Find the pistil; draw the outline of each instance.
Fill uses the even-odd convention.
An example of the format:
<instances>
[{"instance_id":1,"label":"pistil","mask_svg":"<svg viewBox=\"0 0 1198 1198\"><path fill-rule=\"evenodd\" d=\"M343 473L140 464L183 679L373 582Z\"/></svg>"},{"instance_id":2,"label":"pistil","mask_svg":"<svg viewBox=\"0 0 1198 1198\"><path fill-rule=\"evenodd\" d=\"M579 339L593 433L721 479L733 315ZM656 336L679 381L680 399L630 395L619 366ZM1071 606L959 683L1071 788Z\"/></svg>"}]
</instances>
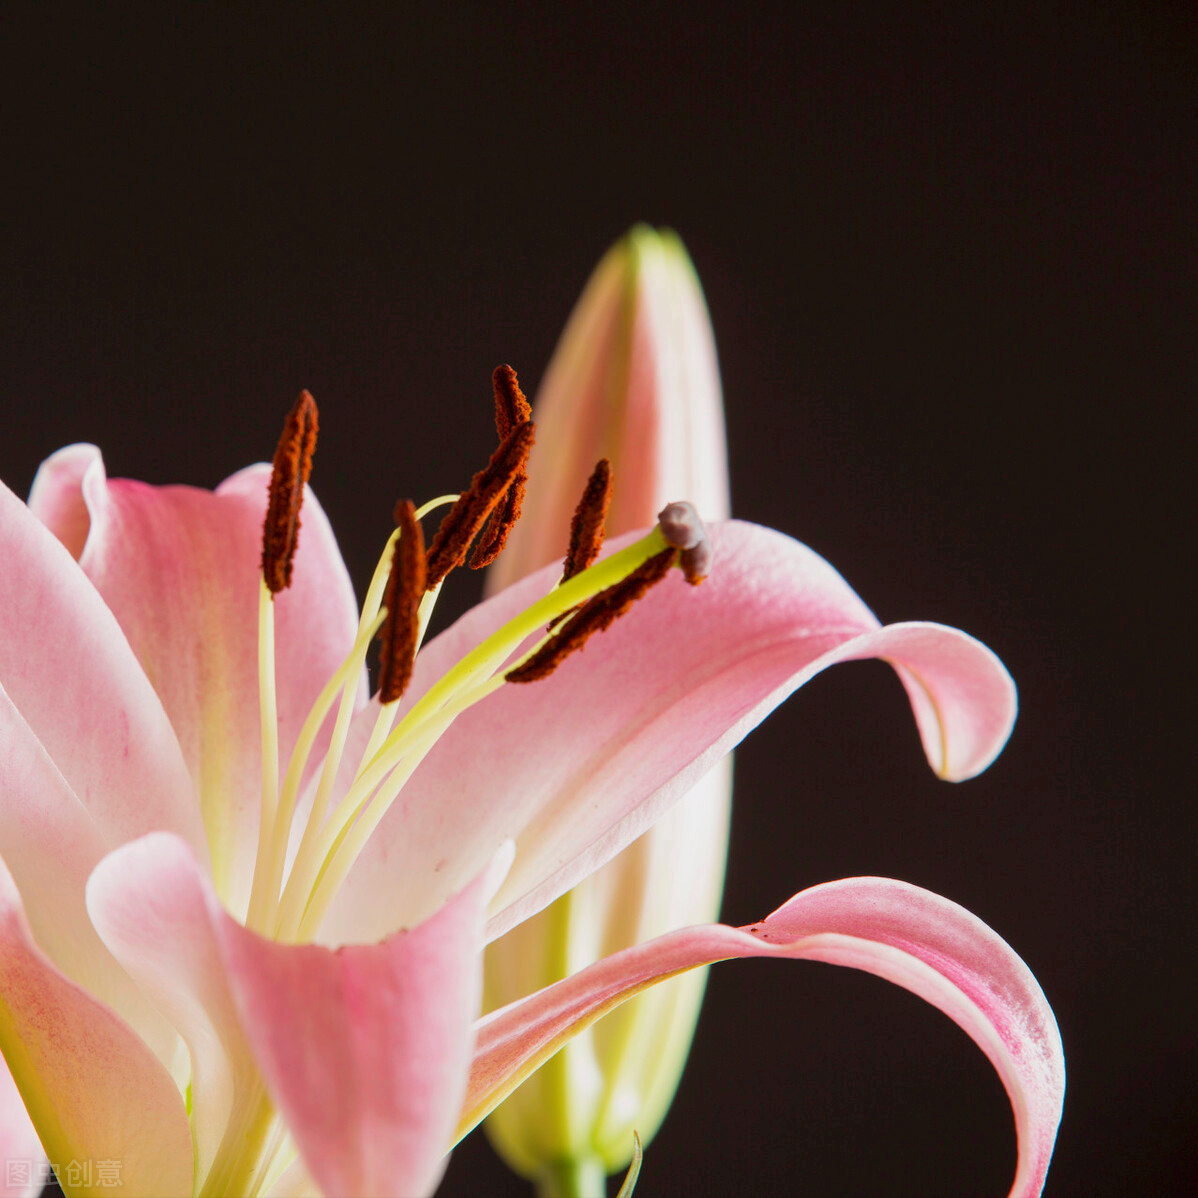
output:
<instances>
[{"instance_id":1,"label":"pistil","mask_svg":"<svg viewBox=\"0 0 1198 1198\"><path fill-rule=\"evenodd\" d=\"M686 501L669 503L658 515L659 526L667 540L680 550L680 565L687 581L693 585L698 585L704 580L711 567L712 551L703 523L692 504Z\"/></svg>"}]
</instances>

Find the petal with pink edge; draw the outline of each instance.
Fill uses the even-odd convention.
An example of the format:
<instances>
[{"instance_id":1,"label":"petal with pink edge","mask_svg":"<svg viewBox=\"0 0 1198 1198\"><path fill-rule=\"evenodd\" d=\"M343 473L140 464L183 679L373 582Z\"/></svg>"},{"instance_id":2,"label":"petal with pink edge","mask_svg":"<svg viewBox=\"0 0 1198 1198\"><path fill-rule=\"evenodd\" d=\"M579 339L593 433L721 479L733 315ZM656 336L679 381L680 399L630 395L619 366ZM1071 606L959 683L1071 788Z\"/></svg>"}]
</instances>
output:
<instances>
[{"instance_id":1,"label":"petal with pink edge","mask_svg":"<svg viewBox=\"0 0 1198 1198\"><path fill-rule=\"evenodd\" d=\"M12 877L0 862L0 1047L49 1158L55 1161L118 1161L123 1194L163 1197L191 1194L193 1173L191 1139L184 1104L172 1078L150 1050L124 1022L57 971L34 943ZM62 1178L67 1195L92 1192L92 1188L78 1189ZM93 1169L92 1186L100 1180Z\"/></svg>"},{"instance_id":2,"label":"petal with pink edge","mask_svg":"<svg viewBox=\"0 0 1198 1198\"><path fill-rule=\"evenodd\" d=\"M108 843L120 843L157 827L177 831L202 851L204 838L190 779L173 728L111 611L73 559L15 495L0 483L0 682L16 709Z\"/></svg>"},{"instance_id":3,"label":"petal with pink edge","mask_svg":"<svg viewBox=\"0 0 1198 1198\"><path fill-rule=\"evenodd\" d=\"M199 795L220 894L235 914L245 914L256 848L261 781L261 749L257 680L258 607L262 527L269 476L268 466L252 466L227 479L214 493L183 486L154 487L130 480L107 480L98 448L72 445L43 462L30 493L30 506L71 549L115 615L171 718ZM312 702L348 652L356 632L357 610L352 588L326 516L310 490L306 492L292 587L275 602L280 752L285 763Z\"/></svg>"},{"instance_id":4,"label":"petal with pink edge","mask_svg":"<svg viewBox=\"0 0 1198 1198\"><path fill-rule=\"evenodd\" d=\"M1012 949L984 923L955 903L906 883L868 876L829 883L803 891L760 923L742 929L718 925L685 929L609 957L565 980L482 1019L461 1130L462 1135L577 1032L647 987L685 970L731 958L756 956L814 960L865 970L904 987L943 1011L970 1035L994 1065L1013 1105L1018 1141L1018 1166L1010 1196L1020 1198L1041 1193L1062 1112L1065 1079L1063 1051L1055 1018L1034 976Z\"/></svg>"},{"instance_id":5,"label":"petal with pink edge","mask_svg":"<svg viewBox=\"0 0 1198 1198\"><path fill-rule=\"evenodd\" d=\"M565 892L636 838L787 696L831 663L878 656L901 668L931 766L948 779L966 778L988 766L1010 733L1015 711L1015 689L1007 671L984 645L956 630L933 624L880 625L831 565L791 538L757 526L732 522L710 528L717 564L702 587L688 587L677 572L543 682L505 687L459 717L423 762L365 850L331 909L321 940L336 944L357 935L379 938L401 923L423 918L483 865L501 838L517 840L517 862L495 902L489 936L494 938ZM557 566L530 576L469 613L419 654L408 706L474 645L553 586ZM454 794L453 819L447 819L443 796ZM365 718L355 735L367 733L373 719Z\"/></svg>"},{"instance_id":6,"label":"petal with pink edge","mask_svg":"<svg viewBox=\"0 0 1198 1198\"><path fill-rule=\"evenodd\" d=\"M178 1038L97 936L84 902L87 877L109 849L99 825L74 794L5 691L0 686L0 857L7 862L38 947L66 977L108 1006L148 1044L169 1070L178 1065L181 1047Z\"/></svg>"},{"instance_id":7,"label":"petal with pink edge","mask_svg":"<svg viewBox=\"0 0 1198 1198\"><path fill-rule=\"evenodd\" d=\"M100 937L148 997L183 1038L191 1059L191 1108L198 1182L210 1192L223 1192L225 1187L212 1184L210 1173L220 1153L220 1169L234 1165L240 1138L262 1093L260 1079L226 983L224 966L205 894L210 887L185 842L168 834L157 832L113 851L94 871L87 886L87 908Z\"/></svg>"},{"instance_id":8,"label":"petal with pink edge","mask_svg":"<svg viewBox=\"0 0 1198 1198\"><path fill-rule=\"evenodd\" d=\"M460 1110L470 1063L473 1024L480 1002L482 933L487 900L510 863L511 845L499 851L491 868L422 925L375 945L345 947L335 952L315 945L295 946L266 941L236 924L209 898L211 914L242 1023L268 1087L287 1122L307 1169L326 1195L429 1194L439 1181Z\"/></svg>"},{"instance_id":9,"label":"petal with pink edge","mask_svg":"<svg viewBox=\"0 0 1198 1198\"><path fill-rule=\"evenodd\" d=\"M46 1158L36 1131L30 1120L19 1091L5 1062L0 1058L0 1161L5 1162L5 1174L0 1179L0 1198L32 1198L41 1193L46 1176Z\"/></svg>"}]
</instances>

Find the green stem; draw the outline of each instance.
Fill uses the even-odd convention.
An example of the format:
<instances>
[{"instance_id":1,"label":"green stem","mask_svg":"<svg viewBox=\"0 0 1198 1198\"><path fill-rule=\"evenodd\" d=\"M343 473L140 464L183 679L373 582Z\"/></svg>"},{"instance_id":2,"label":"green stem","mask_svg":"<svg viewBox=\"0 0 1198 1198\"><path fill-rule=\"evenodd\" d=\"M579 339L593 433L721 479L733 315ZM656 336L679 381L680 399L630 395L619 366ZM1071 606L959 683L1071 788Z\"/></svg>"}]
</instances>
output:
<instances>
[{"instance_id":1,"label":"green stem","mask_svg":"<svg viewBox=\"0 0 1198 1198\"><path fill-rule=\"evenodd\" d=\"M604 1198L606 1191L606 1174L602 1162L595 1157L560 1160L549 1164L536 1182L537 1198Z\"/></svg>"}]
</instances>

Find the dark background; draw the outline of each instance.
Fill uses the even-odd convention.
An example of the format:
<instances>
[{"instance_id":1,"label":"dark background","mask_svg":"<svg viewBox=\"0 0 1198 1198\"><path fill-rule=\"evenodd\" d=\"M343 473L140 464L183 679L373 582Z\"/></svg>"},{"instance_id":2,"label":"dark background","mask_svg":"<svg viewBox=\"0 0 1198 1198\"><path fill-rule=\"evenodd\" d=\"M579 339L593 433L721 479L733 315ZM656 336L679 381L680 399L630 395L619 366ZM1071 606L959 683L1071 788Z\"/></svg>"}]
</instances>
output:
<instances>
[{"instance_id":1,"label":"dark background","mask_svg":"<svg viewBox=\"0 0 1198 1198\"><path fill-rule=\"evenodd\" d=\"M572 303L605 247L637 219L676 227L704 281L722 358L736 514L782 528L829 556L884 620L927 618L965 627L1000 653L1020 685L1022 713L1007 751L983 778L955 787L927 771L901 690L883 665L840 666L798 694L743 746L724 918L748 923L808 884L857 873L895 875L957 899L999 930L1036 972L1060 1021L1071 1078L1049 1194L1179 1193L1193 1169L1192 790L1188 736L1193 435L1182 419L1193 399L1193 12L1183 7L1092 4L678 8L644 3L633 12L546 7L54 6L3 9L2 478L23 494L41 457L75 439L100 443L112 474L208 486L272 449L282 415L303 385L320 401L323 430L314 478L361 591L401 493L421 498L461 486L490 450L489 370L510 360L532 394ZM1014 1169L1010 1109L989 1063L948 1020L893 986L826 966L746 962L716 968L691 1062L670 1118L647 1153L640 1194L1002 1194ZM475 1135L454 1156L444 1193L522 1193ZM474 599L472 577L449 587L450 606Z\"/></svg>"}]
</instances>

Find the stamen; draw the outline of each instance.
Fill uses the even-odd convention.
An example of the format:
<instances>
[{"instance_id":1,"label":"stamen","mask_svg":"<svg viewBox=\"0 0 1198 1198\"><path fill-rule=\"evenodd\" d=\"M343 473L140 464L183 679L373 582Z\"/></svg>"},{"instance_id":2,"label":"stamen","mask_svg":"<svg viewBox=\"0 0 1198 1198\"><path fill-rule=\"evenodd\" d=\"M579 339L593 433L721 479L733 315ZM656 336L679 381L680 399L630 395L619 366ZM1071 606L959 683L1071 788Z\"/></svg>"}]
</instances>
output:
<instances>
[{"instance_id":1,"label":"stamen","mask_svg":"<svg viewBox=\"0 0 1198 1198\"><path fill-rule=\"evenodd\" d=\"M310 392L303 390L286 419L274 456L267 513L264 524L262 566L265 583L273 595L289 586L300 524L299 516L304 487L310 475L318 428L317 406Z\"/></svg>"},{"instance_id":2,"label":"stamen","mask_svg":"<svg viewBox=\"0 0 1198 1198\"><path fill-rule=\"evenodd\" d=\"M470 486L444 518L428 552L426 586L429 590L438 585L451 570L462 563L470 545L517 477L523 473L535 435L535 427L530 420L513 427L493 455L487 467L475 474Z\"/></svg>"},{"instance_id":3,"label":"stamen","mask_svg":"<svg viewBox=\"0 0 1198 1198\"><path fill-rule=\"evenodd\" d=\"M503 549L511 530L519 520L528 477L526 469L522 468L515 475L502 501L495 508L481 537L475 547L469 563L471 569L481 569L491 564ZM531 407L519 386L514 368L502 364L494 370L492 380L496 406L496 427L501 442L517 427L531 421Z\"/></svg>"},{"instance_id":4,"label":"stamen","mask_svg":"<svg viewBox=\"0 0 1198 1198\"><path fill-rule=\"evenodd\" d=\"M595 595L583 605L564 627L562 632L550 639L526 660L504 675L506 681L521 683L537 681L551 674L566 656L581 648L591 636L606 629L635 602L666 575L675 563L678 551L671 546L650 558L621 581Z\"/></svg>"},{"instance_id":5,"label":"stamen","mask_svg":"<svg viewBox=\"0 0 1198 1198\"><path fill-rule=\"evenodd\" d=\"M363 847L412 772L455 718L504 685L504 675L494 673L510 655L545 623L610 588L659 553L672 559L677 553L656 527L647 537L616 552L544 596L476 646L427 690L390 733L376 745L375 735L350 788L316 835L310 822L296 858L279 911L274 934L281 940L304 939L313 935L333 895ZM380 720L388 722L396 712L396 704L380 710ZM376 571L377 588L381 595L385 578ZM429 591L422 606L433 596Z\"/></svg>"},{"instance_id":6,"label":"stamen","mask_svg":"<svg viewBox=\"0 0 1198 1198\"><path fill-rule=\"evenodd\" d=\"M422 528L417 518L414 504L409 500L401 500L396 504L394 516L401 533L393 550L392 566L386 593L387 621L383 629L380 662L380 703L391 704L400 698L411 679L420 628L420 601L426 589L426 559Z\"/></svg>"},{"instance_id":7,"label":"stamen","mask_svg":"<svg viewBox=\"0 0 1198 1198\"><path fill-rule=\"evenodd\" d=\"M332 788L340 766L356 692L355 672L360 671L369 645L382 627L385 618L379 615L390 576L395 546L402 530L396 529L388 540L374 572L363 603L356 645L341 669L315 703L301 731L288 770L276 823L275 851L269 893L277 896L291 823L301 781L315 738L339 689L342 699L318 787L274 922L276 939L293 932L315 878L324 849L318 849ZM379 707L378 719L356 774L360 772L385 740L397 715L397 703ZM438 593L434 590L425 593L418 608L419 624L416 649L429 621ZM458 495L443 495L427 502L414 513L418 522L436 508L454 504Z\"/></svg>"},{"instance_id":8,"label":"stamen","mask_svg":"<svg viewBox=\"0 0 1198 1198\"><path fill-rule=\"evenodd\" d=\"M572 520L569 546L563 569L562 582L566 581L590 566L597 558L603 542L605 522L612 498L612 479L610 461L603 457L596 465L577 506Z\"/></svg>"},{"instance_id":9,"label":"stamen","mask_svg":"<svg viewBox=\"0 0 1198 1198\"><path fill-rule=\"evenodd\" d=\"M679 564L688 582L696 586L705 579L711 568L713 551L702 521L692 504L684 500L667 505L658 515L659 525L666 540L681 550Z\"/></svg>"}]
</instances>

